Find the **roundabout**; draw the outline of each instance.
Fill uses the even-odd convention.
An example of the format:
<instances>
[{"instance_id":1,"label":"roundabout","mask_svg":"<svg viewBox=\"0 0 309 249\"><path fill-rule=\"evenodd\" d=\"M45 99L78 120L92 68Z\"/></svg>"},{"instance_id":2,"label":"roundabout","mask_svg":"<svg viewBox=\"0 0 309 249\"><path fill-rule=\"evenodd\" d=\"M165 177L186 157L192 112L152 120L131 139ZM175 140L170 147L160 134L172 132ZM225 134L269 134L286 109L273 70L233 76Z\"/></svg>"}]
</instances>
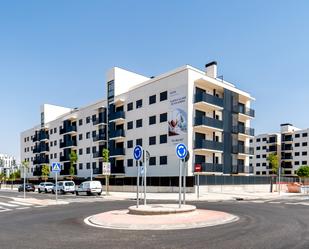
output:
<instances>
[{"instance_id":1,"label":"roundabout","mask_svg":"<svg viewBox=\"0 0 309 249\"><path fill-rule=\"evenodd\" d=\"M112 229L137 230L170 230L187 229L200 228L225 224L237 221L239 218L235 215L224 212L211 210L198 209L194 206L190 205L184 205L180 208L174 204L154 204L146 206L142 205L137 208L136 206L132 206L127 209L121 210L115 210L101 213L85 218L84 222L88 225L99 228Z\"/></svg>"}]
</instances>

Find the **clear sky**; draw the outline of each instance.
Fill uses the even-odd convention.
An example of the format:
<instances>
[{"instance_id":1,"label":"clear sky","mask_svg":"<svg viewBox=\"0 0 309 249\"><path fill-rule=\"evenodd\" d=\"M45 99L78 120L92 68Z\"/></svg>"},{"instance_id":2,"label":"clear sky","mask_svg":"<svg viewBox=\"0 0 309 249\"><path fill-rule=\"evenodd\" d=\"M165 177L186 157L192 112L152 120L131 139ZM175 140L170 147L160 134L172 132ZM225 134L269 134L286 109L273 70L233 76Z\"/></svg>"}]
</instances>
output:
<instances>
[{"instance_id":1,"label":"clear sky","mask_svg":"<svg viewBox=\"0 0 309 249\"><path fill-rule=\"evenodd\" d=\"M105 73L110 67L117 66L148 76L156 75L186 64L203 69L205 63L215 59L218 63L219 75L223 74L225 79L236 84L239 88L249 92L256 98L254 105L256 116L252 126L256 129L256 134L279 130L280 123L289 122L301 128L309 127L309 15L309 1L246 1L193 1L161 1L157 0L151 1L84 1L72 0L60 1L2 0L0 4L0 91L1 95L0 116L0 152L16 155L19 159L19 138L20 132L40 123L40 104L47 103L73 107L83 106L105 97Z\"/></svg>"}]
</instances>

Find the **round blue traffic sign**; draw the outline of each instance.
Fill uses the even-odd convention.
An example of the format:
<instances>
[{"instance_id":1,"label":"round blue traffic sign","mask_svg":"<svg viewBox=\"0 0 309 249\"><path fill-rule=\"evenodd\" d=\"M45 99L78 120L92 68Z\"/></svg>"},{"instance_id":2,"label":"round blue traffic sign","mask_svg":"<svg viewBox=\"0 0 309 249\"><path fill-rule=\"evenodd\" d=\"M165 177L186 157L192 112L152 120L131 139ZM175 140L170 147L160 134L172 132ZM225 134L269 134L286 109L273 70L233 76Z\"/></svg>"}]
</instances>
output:
<instances>
[{"instance_id":1,"label":"round blue traffic sign","mask_svg":"<svg viewBox=\"0 0 309 249\"><path fill-rule=\"evenodd\" d=\"M184 144L180 143L182 144L178 144L176 147L176 154L179 159L184 159L186 157L187 153L187 148Z\"/></svg>"},{"instance_id":2,"label":"round blue traffic sign","mask_svg":"<svg viewBox=\"0 0 309 249\"><path fill-rule=\"evenodd\" d=\"M136 146L135 147L133 153L134 159L136 160L140 160L142 156L142 147L138 145Z\"/></svg>"}]
</instances>

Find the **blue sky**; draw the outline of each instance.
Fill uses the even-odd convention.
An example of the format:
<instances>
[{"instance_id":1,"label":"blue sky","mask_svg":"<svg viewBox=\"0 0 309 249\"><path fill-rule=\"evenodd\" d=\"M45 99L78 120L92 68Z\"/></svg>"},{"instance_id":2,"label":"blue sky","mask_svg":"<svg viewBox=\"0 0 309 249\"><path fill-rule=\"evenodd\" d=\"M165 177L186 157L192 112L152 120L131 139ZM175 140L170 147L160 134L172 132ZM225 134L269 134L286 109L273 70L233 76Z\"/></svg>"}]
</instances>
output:
<instances>
[{"instance_id":1,"label":"blue sky","mask_svg":"<svg viewBox=\"0 0 309 249\"><path fill-rule=\"evenodd\" d=\"M40 122L39 108L41 104L48 103L72 107L82 106L105 97L105 72L113 66L119 66L147 76L157 75L182 65L188 64L202 69L205 63L215 59L218 63L219 72L227 80L234 83L240 88L249 92L256 98L254 105L256 116L253 125L257 133L279 130L280 123L289 122L301 128L309 127L308 109L309 103L309 32L309 1L158 1L80 1L76 0L58 1L23 1L5 0L0 2L0 92L1 96L0 115L0 153L8 153L19 157L19 136L20 132Z\"/></svg>"}]
</instances>

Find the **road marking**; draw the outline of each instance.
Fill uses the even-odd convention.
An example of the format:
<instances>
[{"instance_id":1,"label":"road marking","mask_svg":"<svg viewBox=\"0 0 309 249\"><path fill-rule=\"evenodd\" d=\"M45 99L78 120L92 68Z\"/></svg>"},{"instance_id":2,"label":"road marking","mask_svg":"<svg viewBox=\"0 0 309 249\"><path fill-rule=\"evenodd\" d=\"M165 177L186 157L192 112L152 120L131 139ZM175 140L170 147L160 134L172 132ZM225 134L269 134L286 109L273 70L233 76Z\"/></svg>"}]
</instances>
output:
<instances>
[{"instance_id":1,"label":"road marking","mask_svg":"<svg viewBox=\"0 0 309 249\"><path fill-rule=\"evenodd\" d=\"M271 201L267 203L274 204L280 204L282 202L276 201Z\"/></svg>"},{"instance_id":2,"label":"road marking","mask_svg":"<svg viewBox=\"0 0 309 249\"><path fill-rule=\"evenodd\" d=\"M0 212L3 212L12 211L12 209L2 209L4 210L0 210ZM2 208L1 206L0 208Z\"/></svg>"},{"instance_id":3,"label":"road marking","mask_svg":"<svg viewBox=\"0 0 309 249\"><path fill-rule=\"evenodd\" d=\"M10 207L16 207L19 205L7 203L1 202L0 201L0 205Z\"/></svg>"},{"instance_id":4,"label":"road marking","mask_svg":"<svg viewBox=\"0 0 309 249\"><path fill-rule=\"evenodd\" d=\"M15 204L19 205L28 206L32 206L33 204L21 202L15 201L11 201L9 202Z\"/></svg>"},{"instance_id":5,"label":"road marking","mask_svg":"<svg viewBox=\"0 0 309 249\"><path fill-rule=\"evenodd\" d=\"M258 200L254 200L250 202L257 203L265 203L265 201Z\"/></svg>"},{"instance_id":6,"label":"road marking","mask_svg":"<svg viewBox=\"0 0 309 249\"><path fill-rule=\"evenodd\" d=\"M34 208L40 208L45 207L47 206L34 206Z\"/></svg>"},{"instance_id":7,"label":"road marking","mask_svg":"<svg viewBox=\"0 0 309 249\"><path fill-rule=\"evenodd\" d=\"M21 210L25 209L29 209L31 207L19 207L21 208L17 208L15 209Z\"/></svg>"}]
</instances>

